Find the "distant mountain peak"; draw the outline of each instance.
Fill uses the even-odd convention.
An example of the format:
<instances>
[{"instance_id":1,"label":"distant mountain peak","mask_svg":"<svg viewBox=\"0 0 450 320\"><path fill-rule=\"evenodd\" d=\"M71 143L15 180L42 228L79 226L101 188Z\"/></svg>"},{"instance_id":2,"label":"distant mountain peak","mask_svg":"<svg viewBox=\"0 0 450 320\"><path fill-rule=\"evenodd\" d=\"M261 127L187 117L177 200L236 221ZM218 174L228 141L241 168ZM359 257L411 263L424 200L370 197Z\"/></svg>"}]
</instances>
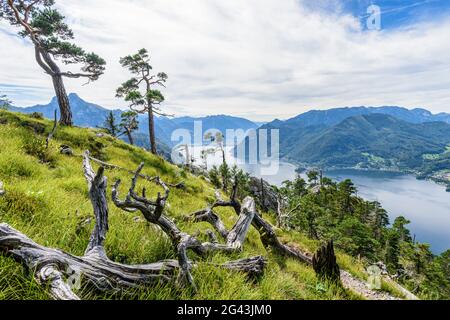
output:
<instances>
[{"instance_id":1,"label":"distant mountain peak","mask_svg":"<svg viewBox=\"0 0 450 320\"><path fill-rule=\"evenodd\" d=\"M329 126L337 124L347 118L355 116L375 113L389 115L407 122L416 123L439 121L450 123L450 114L443 113L434 115L429 111L422 108L408 109L403 107L393 106L370 107L362 106L357 107L348 107L334 108L326 110L311 110L284 121L287 125L296 126L318 126L322 125Z\"/></svg>"},{"instance_id":2,"label":"distant mountain peak","mask_svg":"<svg viewBox=\"0 0 450 320\"><path fill-rule=\"evenodd\" d=\"M79 95L76 93L71 93L68 95L69 99L73 99L84 100L82 99L81 99Z\"/></svg>"}]
</instances>

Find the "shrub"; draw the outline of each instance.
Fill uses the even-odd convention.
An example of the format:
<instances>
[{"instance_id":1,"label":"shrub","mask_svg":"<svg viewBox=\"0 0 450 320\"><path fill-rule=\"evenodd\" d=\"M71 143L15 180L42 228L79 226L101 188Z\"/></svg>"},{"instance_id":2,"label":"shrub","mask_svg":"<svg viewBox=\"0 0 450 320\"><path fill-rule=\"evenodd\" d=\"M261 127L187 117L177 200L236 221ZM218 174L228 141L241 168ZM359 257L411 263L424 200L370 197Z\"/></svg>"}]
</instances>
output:
<instances>
[{"instance_id":1,"label":"shrub","mask_svg":"<svg viewBox=\"0 0 450 320\"><path fill-rule=\"evenodd\" d=\"M31 118L38 119L44 119L43 113L39 112L34 112L29 115Z\"/></svg>"},{"instance_id":2,"label":"shrub","mask_svg":"<svg viewBox=\"0 0 450 320\"><path fill-rule=\"evenodd\" d=\"M30 139L25 139L25 142L23 146L24 151L28 154L37 158L40 162L48 164L52 166L56 163L56 157L54 152L50 149L46 147L46 143L45 139L35 136Z\"/></svg>"}]
</instances>

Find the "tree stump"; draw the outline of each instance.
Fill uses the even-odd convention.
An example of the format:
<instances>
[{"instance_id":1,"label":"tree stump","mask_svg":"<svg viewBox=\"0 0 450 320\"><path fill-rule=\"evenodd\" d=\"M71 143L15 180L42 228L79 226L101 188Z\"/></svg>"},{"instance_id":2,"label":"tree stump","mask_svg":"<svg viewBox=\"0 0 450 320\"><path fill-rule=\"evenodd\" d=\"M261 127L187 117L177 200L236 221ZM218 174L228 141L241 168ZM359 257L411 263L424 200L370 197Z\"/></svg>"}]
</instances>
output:
<instances>
[{"instance_id":1,"label":"tree stump","mask_svg":"<svg viewBox=\"0 0 450 320\"><path fill-rule=\"evenodd\" d=\"M336 282L340 282L340 270L336 260L334 249L333 241L329 241L320 248L314 255L312 260L313 268L316 273L317 277L321 280Z\"/></svg>"}]
</instances>

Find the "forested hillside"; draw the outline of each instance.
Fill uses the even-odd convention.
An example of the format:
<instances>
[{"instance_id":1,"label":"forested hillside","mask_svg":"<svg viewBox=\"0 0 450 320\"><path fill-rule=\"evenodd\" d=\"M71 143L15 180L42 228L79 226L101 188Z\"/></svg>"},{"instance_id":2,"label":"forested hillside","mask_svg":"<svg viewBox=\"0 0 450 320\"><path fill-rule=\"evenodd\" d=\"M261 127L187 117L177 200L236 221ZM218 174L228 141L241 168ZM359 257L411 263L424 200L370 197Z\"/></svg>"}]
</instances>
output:
<instances>
[{"instance_id":1,"label":"forested hillside","mask_svg":"<svg viewBox=\"0 0 450 320\"><path fill-rule=\"evenodd\" d=\"M443 122L429 122L421 124L412 124L387 115L377 114L350 117L335 126L321 131L312 139L305 139L299 136L299 142L284 153L286 157L307 163L314 163L326 167L354 167L359 166L363 167L380 168L414 169L422 167L424 154L439 154L446 151L446 147L450 142L450 125ZM281 138L282 150L286 149Z\"/></svg>"},{"instance_id":2,"label":"forested hillside","mask_svg":"<svg viewBox=\"0 0 450 320\"><path fill-rule=\"evenodd\" d=\"M329 111L331 119L325 111L303 115L284 122L277 121L264 125L260 129L278 129L280 133L280 155L284 159L298 164L303 167L319 167L325 170L332 168L347 168L402 171L413 172L419 177L432 179L450 185L450 163L448 159L450 143L450 124L443 121L425 122L418 121L408 122L387 114L379 113L372 113L346 117L354 109L345 109L345 113L339 109L335 112ZM362 111L367 110L357 108L353 111ZM403 111L410 116L415 113Z\"/></svg>"}]
</instances>

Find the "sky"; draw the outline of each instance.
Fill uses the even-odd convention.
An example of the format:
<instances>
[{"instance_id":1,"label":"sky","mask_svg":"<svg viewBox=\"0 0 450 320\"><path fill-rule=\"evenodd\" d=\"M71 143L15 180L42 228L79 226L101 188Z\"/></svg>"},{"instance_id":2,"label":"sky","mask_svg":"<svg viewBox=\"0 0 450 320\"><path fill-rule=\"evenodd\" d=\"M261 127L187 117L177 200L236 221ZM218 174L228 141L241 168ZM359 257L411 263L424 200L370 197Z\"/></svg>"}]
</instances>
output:
<instances>
[{"instance_id":1,"label":"sky","mask_svg":"<svg viewBox=\"0 0 450 320\"><path fill-rule=\"evenodd\" d=\"M423 107L435 113L450 111L450 0L238 0L56 0L58 7L75 33L75 42L88 51L95 51L107 61L106 73L97 81L84 86L84 80L65 79L67 91L78 93L83 99L110 108L126 108L127 104L115 96L115 89L131 76L119 64L119 58L144 47L149 50L154 72L165 71L169 76L167 87L162 90L167 99L162 107L168 114L202 116L210 114L227 114L244 117L256 121L269 121L275 118L286 119L312 109L324 109L347 106L374 106L395 105L410 108ZM54 94L50 79L35 62L30 42L17 36L17 31L2 20L0 24L0 93L7 94L18 107L48 103ZM380 19L373 15L373 5L380 9Z\"/></svg>"}]
</instances>

